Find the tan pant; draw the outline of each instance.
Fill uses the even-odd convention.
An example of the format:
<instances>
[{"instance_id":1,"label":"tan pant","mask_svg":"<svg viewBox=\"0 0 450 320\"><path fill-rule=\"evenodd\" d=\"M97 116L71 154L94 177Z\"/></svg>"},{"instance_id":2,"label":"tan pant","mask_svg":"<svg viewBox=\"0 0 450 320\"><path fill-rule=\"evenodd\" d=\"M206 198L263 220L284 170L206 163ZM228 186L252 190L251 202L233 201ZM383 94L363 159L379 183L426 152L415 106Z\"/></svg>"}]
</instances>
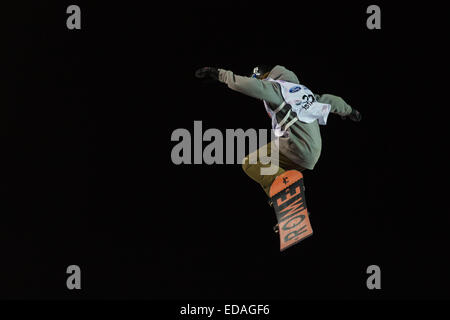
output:
<instances>
[{"instance_id":1,"label":"tan pant","mask_svg":"<svg viewBox=\"0 0 450 320\"><path fill-rule=\"evenodd\" d=\"M267 168L274 164L270 164L272 163L264 164L259 160L259 151L263 148L267 147L267 151L262 153L267 155L268 157L272 156L272 152L276 152L276 147L273 141L265 146L246 156L243 160L242 166L244 171L248 176L261 185L268 197L269 195L270 188L272 184L276 177L288 170L295 170L302 171L305 169L292 162L291 160L279 153L279 161L278 165L275 169L276 173L269 175L265 175L261 174L261 168ZM249 163L249 159L252 159L254 156L257 162L254 164Z\"/></svg>"},{"instance_id":2,"label":"tan pant","mask_svg":"<svg viewBox=\"0 0 450 320\"><path fill-rule=\"evenodd\" d=\"M281 153L279 153L279 162L278 171L272 175L261 175L261 168L266 167L266 168L271 166L271 164L263 164L258 160L256 164L251 164L248 162L250 155L258 156L258 150L244 158L242 166L246 174L261 185L267 195L269 195L270 187L277 176L288 170L295 170L302 171L306 169L296 164ZM326 103L331 105L331 113L335 113L344 116L351 114L352 108L340 97L329 94L324 94L322 95L316 95L317 100L322 103ZM270 156L272 148L276 148L273 141L267 145L267 156ZM320 135L320 131L317 127L317 130L311 131L310 129L309 134L311 135L315 134Z\"/></svg>"}]
</instances>

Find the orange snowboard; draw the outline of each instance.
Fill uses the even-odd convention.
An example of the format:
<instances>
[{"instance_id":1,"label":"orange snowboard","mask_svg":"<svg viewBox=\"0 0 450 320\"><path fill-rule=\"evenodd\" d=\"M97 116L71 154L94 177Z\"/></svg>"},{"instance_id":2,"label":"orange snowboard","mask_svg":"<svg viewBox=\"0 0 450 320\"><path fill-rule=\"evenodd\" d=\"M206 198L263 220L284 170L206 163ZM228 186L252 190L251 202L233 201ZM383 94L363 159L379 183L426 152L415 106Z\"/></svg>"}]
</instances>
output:
<instances>
[{"instance_id":1,"label":"orange snowboard","mask_svg":"<svg viewBox=\"0 0 450 320\"><path fill-rule=\"evenodd\" d=\"M304 191L303 176L301 172L295 170L291 170L285 172L276 178L270 189L270 196L272 200L278 222L279 233L280 237L280 252L310 236L313 232L310 222L307 210Z\"/></svg>"}]
</instances>

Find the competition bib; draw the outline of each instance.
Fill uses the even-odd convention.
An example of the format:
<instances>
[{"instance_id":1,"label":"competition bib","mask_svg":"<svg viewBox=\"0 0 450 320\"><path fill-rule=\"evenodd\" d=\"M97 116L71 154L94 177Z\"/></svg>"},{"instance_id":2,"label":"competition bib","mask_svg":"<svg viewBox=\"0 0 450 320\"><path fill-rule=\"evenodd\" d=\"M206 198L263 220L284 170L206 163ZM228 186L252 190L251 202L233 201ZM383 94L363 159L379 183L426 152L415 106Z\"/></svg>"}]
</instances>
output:
<instances>
[{"instance_id":1,"label":"competition bib","mask_svg":"<svg viewBox=\"0 0 450 320\"><path fill-rule=\"evenodd\" d=\"M299 120L305 123L310 123L317 120L320 125L325 125L327 120L328 115L331 109L331 105L317 102L313 93L304 85L292 83L280 80L274 80L269 78L266 80L276 82L280 85L283 97L286 103L290 105L293 111L297 116Z\"/></svg>"}]
</instances>

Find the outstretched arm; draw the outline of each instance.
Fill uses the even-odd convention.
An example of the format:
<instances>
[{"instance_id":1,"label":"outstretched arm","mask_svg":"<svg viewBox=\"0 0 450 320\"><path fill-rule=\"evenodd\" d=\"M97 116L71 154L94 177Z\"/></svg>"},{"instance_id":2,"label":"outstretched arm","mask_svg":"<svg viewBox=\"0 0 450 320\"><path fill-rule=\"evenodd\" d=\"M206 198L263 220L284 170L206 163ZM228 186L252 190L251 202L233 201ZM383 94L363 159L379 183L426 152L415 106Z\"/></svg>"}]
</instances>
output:
<instances>
[{"instance_id":1,"label":"outstretched arm","mask_svg":"<svg viewBox=\"0 0 450 320\"><path fill-rule=\"evenodd\" d=\"M228 85L227 86L233 90L258 99L264 100L271 105L277 106L283 103L283 100L280 88L278 84L268 81L261 80L256 78L240 76L233 73L232 71L210 67L204 67L197 70L195 74L198 78L210 77Z\"/></svg>"},{"instance_id":2,"label":"outstretched arm","mask_svg":"<svg viewBox=\"0 0 450 320\"><path fill-rule=\"evenodd\" d=\"M255 98L264 100L271 105L280 105L283 101L280 88L277 84L267 81L263 81L255 78L236 75L231 71L209 67L204 67L197 70L195 74L198 78L210 77L228 85L231 89Z\"/></svg>"},{"instance_id":3,"label":"outstretched arm","mask_svg":"<svg viewBox=\"0 0 450 320\"><path fill-rule=\"evenodd\" d=\"M330 112L337 114L343 117L348 117L354 121L361 121L362 116L360 112L349 105L340 97L334 95L328 94L323 94L317 98L317 101L323 103L330 104L331 108Z\"/></svg>"},{"instance_id":4,"label":"outstretched arm","mask_svg":"<svg viewBox=\"0 0 450 320\"><path fill-rule=\"evenodd\" d=\"M218 80L226 84L229 88L233 90L258 99L264 100L269 103L275 105L280 105L283 101L278 84L271 82L262 80L255 78L240 76L235 74L231 71L219 69L219 75Z\"/></svg>"},{"instance_id":5,"label":"outstretched arm","mask_svg":"<svg viewBox=\"0 0 450 320\"><path fill-rule=\"evenodd\" d=\"M196 77L201 78L208 76L221 82L227 84L228 87L233 90L258 99L265 100L269 105L278 106L283 103L283 99L279 85L274 82L262 80L256 78L240 76L235 74L231 71L222 69L218 69L210 67L204 67L196 71ZM361 121L361 114L355 109L351 107L341 98L337 96L329 94L325 94L321 96L317 95L316 98L318 102L329 104L331 105L331 112L338 114L344 117L349 116L349 118L355 121Z\"/></svg>"},{"instance_id":6,"label":"outstretched arm","mask_svg":"<svg viewBox=\"0 0 450 320\"><path fill-rule=\"evenodd\" d=\"M352 108L340 97L334 95L328 94L323 94L318 98L318 102L319 102L332 105L331 106L331 110L330 111L331 113L335 113L341 116L347 116L351 114Z\"/></svg>"}]
</instances>

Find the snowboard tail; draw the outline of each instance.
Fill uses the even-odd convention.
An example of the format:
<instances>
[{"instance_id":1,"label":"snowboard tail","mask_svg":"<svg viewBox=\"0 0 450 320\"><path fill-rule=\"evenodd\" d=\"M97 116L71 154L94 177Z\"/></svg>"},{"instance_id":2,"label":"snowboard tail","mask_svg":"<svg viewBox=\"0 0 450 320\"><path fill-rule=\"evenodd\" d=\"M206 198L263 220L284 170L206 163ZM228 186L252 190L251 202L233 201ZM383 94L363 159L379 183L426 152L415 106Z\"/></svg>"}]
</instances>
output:
<instances>
[{"instance_id":1,"label":"snowboard tail","mask_svg":"<svg viewBox=\"0 0 450 320\"><path fill-rule=\"evenodd\" d=\"M303 176L301 172L294 170L289 170L278 176L270 187L270 195L275 211L278 224L280 239L280 252L284 250L312 235L313 231L310 222L306 204L303 180Z\"/></svg>"}]
</instances>

